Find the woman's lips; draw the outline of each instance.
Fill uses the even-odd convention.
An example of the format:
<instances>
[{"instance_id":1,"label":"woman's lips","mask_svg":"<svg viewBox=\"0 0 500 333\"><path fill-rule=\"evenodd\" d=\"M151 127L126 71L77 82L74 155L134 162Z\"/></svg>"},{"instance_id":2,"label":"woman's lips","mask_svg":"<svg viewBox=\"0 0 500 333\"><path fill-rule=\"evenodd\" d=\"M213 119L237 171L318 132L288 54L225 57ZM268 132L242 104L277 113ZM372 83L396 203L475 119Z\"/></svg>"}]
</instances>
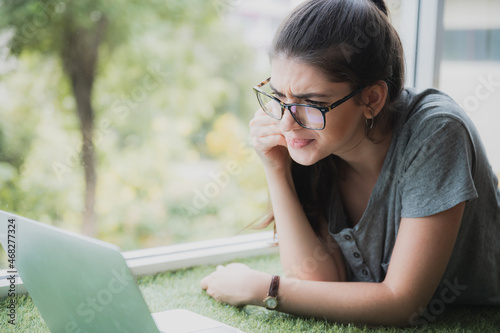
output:
<instances>
[{"instance_id":1,"label":"woman's lips","mask_svg":"<svg viewBox=\"0 0 500 333\"><path fill-rule=\"evenodd\" d=\"M310 144L315 139L309 139L291 138L286 138L287 144L289 147L296 148L302 148Z\"/></svg>"}]
</instances>

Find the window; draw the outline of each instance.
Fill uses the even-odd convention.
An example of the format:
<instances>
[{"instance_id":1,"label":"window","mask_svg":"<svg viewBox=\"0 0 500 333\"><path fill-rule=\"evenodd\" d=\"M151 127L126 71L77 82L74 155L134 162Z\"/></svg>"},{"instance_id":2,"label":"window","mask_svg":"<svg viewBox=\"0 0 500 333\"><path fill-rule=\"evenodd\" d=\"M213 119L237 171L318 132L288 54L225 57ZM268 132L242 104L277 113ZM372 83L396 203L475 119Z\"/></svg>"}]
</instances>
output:
<instances>
[{"instance_id":1,"label":"window","mask_svg":"<svg viewBox=\"0 0 500 333\"><path fill-rule=\"evenodd\" d=\"M265 1L201 0L166 4L144 2L140 9L124 4L122 8L109 8L97 2L82 7L71 3L41 2L32 13L29 8L21 21L1 19L0 58L0 97L2 101L0 132L0 209L76 232L82 232L116 244L126 251L230 236L251 231L246 226L264 215L268 206L267 188L260 163L248 141L248 123L258 106L251 87L270 73L266 48L281 20L297 1L283 0L270 4ZM64 47L51 41L67 38L74 42L82 32L101 39L90 101L93 109L92 150L96 176L85 176L90 164L82 166L82 122L76 113L80 105L73 90L71 70L86 72L80 68L70 68L69 59L82 68L84 62L77 55L60 52ZM13 39L16 23L20 36L11 51L21 50L20 56L9 56L9 46ZM81 32L74 33L63 24L68 17L75 21L71 27Z\"/></svg>"},{"instance_id":2,"label":"window","mask_svg":"<svg viewBox=\"0 0 500 333\"><path fill-rule=\"evenodd\" d=\"M498 135L494 124L499 120L496 106L500 101L500 69L499 36L500 19L497 14L500 8L498 1L486 0L475 1L453 0L432 1L428 0L410 0L399 3L400 22L397 26L404 43L407 69L407 85L420 90L430 87L438 88L448 94L459 103L472 119L479 131L494 171L500 174L500 153L497 146Z\"/></svg>"},{"instance_id":3,"label":"window","mask_svg":"<svg viewBox=\"0 0 500 333\"><path fill-rule=\"evenodd\" d=\"M499 137L497 125L500 121L500 115L498 107L500 103L500 15L500 2L492 0L467 1L463 0L445 0L443 25L444 29L443 50L440 62L439 83L438 87L447 93L457 101L468 114L475 124L480 134L491 164L495 172L500 173L500 152L498 148Z\"/></svg>"}]
</instances>

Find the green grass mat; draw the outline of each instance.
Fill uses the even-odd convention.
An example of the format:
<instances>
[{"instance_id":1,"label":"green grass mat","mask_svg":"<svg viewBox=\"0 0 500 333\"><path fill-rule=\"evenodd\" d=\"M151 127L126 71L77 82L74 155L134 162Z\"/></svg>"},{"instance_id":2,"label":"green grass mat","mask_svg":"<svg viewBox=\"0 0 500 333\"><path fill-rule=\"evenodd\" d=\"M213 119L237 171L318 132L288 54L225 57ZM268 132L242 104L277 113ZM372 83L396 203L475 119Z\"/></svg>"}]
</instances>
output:
<instances>
[{"instance_id":1,"label":"green grass mat","mask_svg":"<svg viewBox=\"0 0 500 333\"><path fill-rule=\"evenodd\" d=\"M253 306L238 308L218 303L208 296L198 285L201 278L213 271L215 266L202 266L195 268L142 277L137 281L152 312L164 311L169 309L182 308L210 317L250 333L265 332L372 332L465 332L474 332L489 333L500 332L500 308L490 307L447 307L445 312L438 316L427 328L408 328L404 329L394 328L369 328L352 325L342 325L314 319L298 317ZM30 297L26 295L17 295L17 322L15 326L8 324L7 309L9 298L0 299L0 332L44 333L49 331L40 316ZM278 255L251 258L240 261L253 268L271 273L282 273Z\"/></svg>"}]
</instances>

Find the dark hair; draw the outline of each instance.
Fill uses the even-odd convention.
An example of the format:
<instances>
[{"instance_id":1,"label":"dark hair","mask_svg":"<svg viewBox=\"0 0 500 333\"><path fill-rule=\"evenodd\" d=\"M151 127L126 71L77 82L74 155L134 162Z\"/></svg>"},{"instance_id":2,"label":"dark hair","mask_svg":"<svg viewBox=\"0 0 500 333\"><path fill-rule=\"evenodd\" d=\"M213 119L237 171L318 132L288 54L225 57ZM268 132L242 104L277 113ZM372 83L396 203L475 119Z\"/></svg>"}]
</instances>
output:
<instances>
[{"instance_id":1,"label":"dark hair","mask_svg":"<svg viewBox=\"0 0 500 333\"><path fill-rule=\"evenodd\" d=\"M382 0L374 0L371 2L375 3L378 8L387 16L388 16L388 13L387 8L384 1Z\"/></svg>"},{"instance_id":2,"label":"dark hair","mask_svg":"<svg viewBox=\"0 0 500 333\"><path fill-rule=\"evenodd\" d=\"M270 53L270 58L282 57L294 59L317 68L324 72L332 82L347 82L355 89L372 85L381 80L387 83L388 93L385 105L375 118L373 129L366 127L366 134L369 139L376 142L375 138L371 136L375 130L384 135L394 127L394 116L393 107L400 96L404 86L404 60L402 44L396 31L389 20L387 8L383 0L309 0L298 6L283 22L276 33ZM332 155L310 166L302 166L292 161L292 174L299 199L315 232L319 235L319 218L325 215L330 204L333 184L338 175L337 171L340 159ZM273 219L272 212L263 225L269 224ZM360 103L359 95L356 102Z\"/></svg>"}]
</instances>

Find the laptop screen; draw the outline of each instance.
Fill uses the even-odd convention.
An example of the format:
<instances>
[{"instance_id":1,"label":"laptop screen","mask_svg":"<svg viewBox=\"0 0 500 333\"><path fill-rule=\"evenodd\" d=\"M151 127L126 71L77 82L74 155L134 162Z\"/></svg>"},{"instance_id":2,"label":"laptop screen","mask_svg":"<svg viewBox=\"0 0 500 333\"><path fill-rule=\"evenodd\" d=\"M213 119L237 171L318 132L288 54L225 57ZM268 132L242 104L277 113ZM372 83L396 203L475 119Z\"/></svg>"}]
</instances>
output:
<instances>
[{"instance_id":1,"label":"laptop screen","mask_svg":"<svg viewBox=\"0 0 500 333\"><path fill-rule=\"evenodd\" d=\"M146 332L159 333L147 306L118 248L113 245L87 237L71 233L18 216L0 211L1 226L9 219L14 219L16 227L16 268L25 286L46 323L52 332L82 333L87 332Z\"/></svg>"}]
</instances>

